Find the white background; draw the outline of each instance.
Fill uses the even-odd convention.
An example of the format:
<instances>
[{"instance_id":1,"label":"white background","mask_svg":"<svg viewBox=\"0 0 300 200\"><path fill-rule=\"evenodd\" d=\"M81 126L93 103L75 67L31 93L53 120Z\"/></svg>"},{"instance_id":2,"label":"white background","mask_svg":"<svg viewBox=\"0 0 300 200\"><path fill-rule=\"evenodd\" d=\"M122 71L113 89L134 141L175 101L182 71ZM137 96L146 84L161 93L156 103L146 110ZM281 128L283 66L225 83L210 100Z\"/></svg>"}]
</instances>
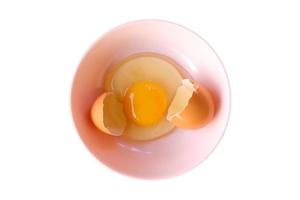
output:
<instances>
[{"instance_id":1,"label":"white background","mask_svg":"<svg viewBox=\"0 0 300 200\"><path fill-rule=\"evenodd\" d=\"M180 199L300 199L300 193L300 61L300 8L296 1L190 1L144 0L134 1L100 1L6 1L0 0L0 199L129 199L133 200ZM70 110L70 90L73 76L80 60L88 48L101 34L122 23L143 18L158 18L176 22L192 29L200 34L214 47L226 66L232 89L232 109L230 122L224 138L216 150L207 160L194 170L180 177L158 181L148 181L129 178L118 174L105 167L90 154L81 141L74 127Z\"/></svg>"}]
</instances>

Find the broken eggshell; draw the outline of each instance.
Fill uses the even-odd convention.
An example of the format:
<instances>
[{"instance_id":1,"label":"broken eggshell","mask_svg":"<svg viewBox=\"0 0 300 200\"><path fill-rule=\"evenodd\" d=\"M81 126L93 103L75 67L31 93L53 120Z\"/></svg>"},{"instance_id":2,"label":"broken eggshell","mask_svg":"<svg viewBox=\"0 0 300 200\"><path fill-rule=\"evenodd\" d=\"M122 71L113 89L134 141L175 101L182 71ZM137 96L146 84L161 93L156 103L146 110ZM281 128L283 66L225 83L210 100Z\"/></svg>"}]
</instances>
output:
<instances>
[{"instance_id":1,"label":"broken eggshell","mask_svg":"<svg viewBox=\"0 0 300 200\"><path fill-rule=\"evenodd\" d=\"M122 135L126 127L126 118L123 112L123 105L122 103L118 101L117 97L112 93L104 93L98 97L95 101L92 107L91 112L91 118L94 125L100 130L107 134L115 136L119 136Z\"/></svg>"},{"instance_id":2,"label":"broken eggshell","mask_svg":"<svg viewBox=\"0 0 300 200\"><path fill-rule=\"evenodd\" d=\"M193 83L188 79L184 79L181 86L177 88L176 94L171 103L168 110L167 119L168 120L173 123L176 127L186 129L197 129L203 127L207 124L213 119L215 108L213 98L209 91L203 86L197 83Z\"/></svg>"}]
</instances>

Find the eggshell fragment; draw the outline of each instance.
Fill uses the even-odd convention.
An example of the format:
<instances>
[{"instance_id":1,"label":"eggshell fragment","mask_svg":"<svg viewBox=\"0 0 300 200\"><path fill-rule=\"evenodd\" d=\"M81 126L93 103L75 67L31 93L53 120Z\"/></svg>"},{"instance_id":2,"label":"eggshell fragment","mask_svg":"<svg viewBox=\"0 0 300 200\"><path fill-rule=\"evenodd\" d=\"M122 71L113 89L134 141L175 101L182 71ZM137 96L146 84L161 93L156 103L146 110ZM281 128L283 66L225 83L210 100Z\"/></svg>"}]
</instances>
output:
<instances>
[{"instance_id":1,"label":"eggshell fragment","mask_svg":"<svg viewBox=\"0 0 300 200\"><path fill-rule=\"evenodd\" d=\"M214 115L214 104L213 99L209 91L204 87L198 84L193 84L190 80L186 79L182 81L182 85L177 89L176 94L168 110L167 119L171 122L177 127L185 129L195 129L200 128L204 126L211 121Z\"/></svg>"},{"instance_id":2,"label":"eggshell fragment","mask_svg":"<svg viewBox=\"0 0 300 200\"><path fill-rule=\"evenodd\" d=\"M118 101L116 96L112 93L104 93L98 97L95 101L92 107L91 112L91 117L92 121L97 128L107 134L115 136L119 136L122 135L125 129L127 124L125 115L123 111L123 107L122 103Z\"/></svg>"},{"instance_id":3,"label":"eggshell fragment","mask_svg":"<svg viewBox=\"0 0 300 200\"><path fill-rule=\"evenodd\" d=\"M192 96L195 90L194 86L189 79L186 79L182 80L182 85L177 88L176 94L171 103L169 107L167 116L167 120L172 121L173 118L177 117L181 116L180 115L188 104L190 99Z\"/></svg>"}]
</instances>

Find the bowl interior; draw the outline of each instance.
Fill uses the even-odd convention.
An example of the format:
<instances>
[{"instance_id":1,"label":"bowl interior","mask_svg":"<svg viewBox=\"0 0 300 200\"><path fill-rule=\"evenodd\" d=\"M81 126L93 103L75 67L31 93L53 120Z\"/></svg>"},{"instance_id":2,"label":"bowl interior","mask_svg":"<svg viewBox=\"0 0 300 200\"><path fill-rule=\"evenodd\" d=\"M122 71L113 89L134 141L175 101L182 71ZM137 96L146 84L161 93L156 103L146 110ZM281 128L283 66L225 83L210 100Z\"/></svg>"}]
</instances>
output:
<instances>
[{"instance_id":1,"label":"bowl interior","mask_svg":"<svg viewBox=\"0 0 300 200\"><path fill-rule=\"evenodd\" d=\"M72 112L76 127L83 141L89 150L103 163L109 167L121 173L140 178L161 178L175 176L189 170L194 167L207 157L210 152L214 149L222 136L226 127L229 115L230 103L230 94L228 80L222 64L214 52L207 43L194 33L178 25L167 22L155 20L145 20L128 23L120 26L107 33L96 42L87 53L80 64L74 79L72 91ZM139 142L127 141L119 137L115 137L103 134L92 125L90 118L90 108L96 97L100 95L103 91L103 79L106 71L120 61L129 56L141 52L152 52L161 54L169 57L174 60L184 68L191 76L196 81L204 85L213 93L217 107L217 111L214 120L202 129L190 131L177 129L173 132L156 140L144 142Z\"/></svg>"}]
</instances>

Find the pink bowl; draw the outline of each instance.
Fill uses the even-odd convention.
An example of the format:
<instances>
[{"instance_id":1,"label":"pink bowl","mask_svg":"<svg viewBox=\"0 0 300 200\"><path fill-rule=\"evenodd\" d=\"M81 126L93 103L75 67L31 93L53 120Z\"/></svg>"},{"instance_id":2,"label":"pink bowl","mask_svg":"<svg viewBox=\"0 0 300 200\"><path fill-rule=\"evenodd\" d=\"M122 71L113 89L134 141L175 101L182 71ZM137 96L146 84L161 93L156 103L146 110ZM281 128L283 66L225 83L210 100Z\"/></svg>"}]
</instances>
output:
<instances>
[{"instance_id":1,"label":"pink bowl","mask_svg":"<svg viewBox=\"0 0 300 200\"><path fill-rule=\"evenodd\" d=\"M230 109L230 89L226 73L220 60L216 54L212 49L203 39L193 32L179 25L165 21L155 20L142 20L128 23L120 26L107 33L98 40L87 53L80 64L74 79L71 98L72 106L72 112L76 127L84 143L93 155L99 160L107 166L121 173L131 176L150 179L172 177L183 173L193 168L203 161L214 149L222 137L228 121ZM128 56L140 52L154 52L168 56L176 61L197 81L201 83L213 92L217 105L217 111L213 121L203 128L191 131L187 130L176 129L171 133L165 136L155 140L146 142L131 142L118 137L110 136L102 133L93 126L90 119L90 109L93 102L97 96L103 92L103 78L107 69Z\"/></svg>"}]
</instances>

